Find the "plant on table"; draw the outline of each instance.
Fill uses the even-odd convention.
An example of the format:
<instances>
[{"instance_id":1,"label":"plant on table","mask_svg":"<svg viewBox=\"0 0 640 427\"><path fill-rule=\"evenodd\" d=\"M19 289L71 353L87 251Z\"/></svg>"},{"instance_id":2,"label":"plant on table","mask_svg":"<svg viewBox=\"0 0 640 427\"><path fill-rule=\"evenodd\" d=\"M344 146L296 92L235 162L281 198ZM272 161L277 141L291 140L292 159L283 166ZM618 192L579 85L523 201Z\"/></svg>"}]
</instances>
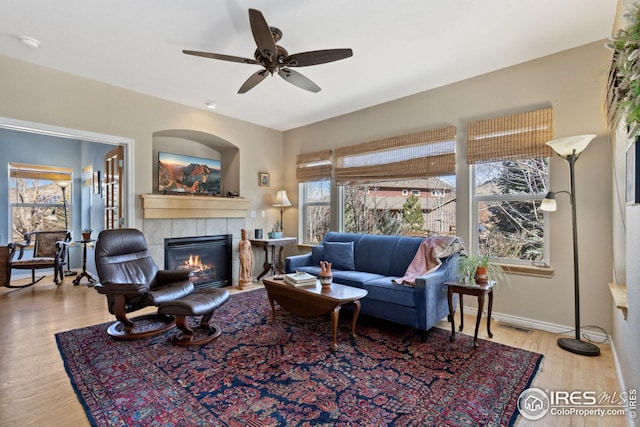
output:
<instances>
[{"instance_id":1,"label":"plant on table","mask_svg":"<svg viewBox=\"0 0 640 427\"><path fill-rule=\"evenodd\" d=\"M508 282L508 278L503 268L492 259L489 255L469 254L464 254L459 257L457 273L461 282L470 285L477 285L476 274L485 275L488 280L503 281Z\"/></svg>"}]
</instances>

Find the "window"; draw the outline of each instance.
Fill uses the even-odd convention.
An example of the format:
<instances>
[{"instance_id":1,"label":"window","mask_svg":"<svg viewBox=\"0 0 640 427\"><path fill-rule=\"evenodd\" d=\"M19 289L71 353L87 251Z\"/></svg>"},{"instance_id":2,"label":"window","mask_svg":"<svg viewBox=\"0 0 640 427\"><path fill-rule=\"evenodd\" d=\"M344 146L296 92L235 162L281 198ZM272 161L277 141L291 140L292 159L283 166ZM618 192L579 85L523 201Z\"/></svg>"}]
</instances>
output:
<instances>
[{"instance_id":1,"label":"window","mask_svg":"<svg viewBox=\"0 0 640 427\"><path fill-rule=\"evenodd\" d=\"M302 238L302 243L309 244L315 244L321 241L330 227L331 171L331 159L332 153L329 149L325 151L298 155L296 176L299 183L299 192L301 196L301 207L300 212L302 229L300 234Z\"/></svg>"},{"instance_id":2,"label":"window","mask_svg":"<svg viewBox=\"0 0 640 427\"><path fill-rule=\"evenodd\" d=\"M22 241L24 233L32 231L44 231L72 229L66 225L71 223L71 199L72 169L12 163L9 166L9 173L10 225L10 235L12 241Z\"/></svg>"},{"instance_id":3,"label":"window","mask_svg":"<svg viewBox=\"0 0 640 427\"><path fill-rule=\"evenodd\" d=\"M387 181L369 184L360 184L341 186L343 221L343 232L390 235L413 235L424 236L434 234L446 234L455 229L456 211L456 199L455 176L445 176L399 181ZM412 190L410 195L406 189L401 189L408 184L423 190Z\"/></svg>"},{"instance_id":4,"label":"window","mask_svg":"<svg viewBox=\"0 0 640 427\"><path fill-rule=\"evenodd\" d=\"M543 212L539 208L540 201L544 198L548 187L550 149L545 143L553 138L553 117L551 108L469 123L468 128L467 158L471 166L475 184L472 204L476 226L472 228L472 250L481 254L487 254L503 262L515 264L546 264L548 259L548 234Z\"/></svg>"},{"instance_id":5,"label":"window","mask_svg":"<svg viewBox=\"0 0 640 427\"><path fill-rule=\"evenodd\" d=\"M300 191L302 202L302 211L303 243L308 244L315 244L320 242L329 230L330 222L330 181L325 180L323 181L313 181L300 184Z\"/></svg>"},{"instance_id":6,"label":"window","mask_svg":"<svg viewBox=\"0 0 640 427\"><path fill-rule=\"evenodd\" d=\"M335 180L341 191L342 231L355 233L423 235L446 232L455 225L455 126L432 129L336 149ZM430 196L432 191L439 191L448 196L442 198Z\"/></svg>"},{"instance_id":7,"label":"window","mask_svg":"<svg viewBox=\"0 0 640 427\"><path fill-rule=\"evenodd\" d=\"M544 213L538 208L547 190L549 164L548 157L499 162L484 163L475 165L475 191L474 204L477 217L477 252L483 254L487 254L511 262L526 261L524 262L544 263L546 259L545 248L545 230Z\"/></svg>"}]
</instances>

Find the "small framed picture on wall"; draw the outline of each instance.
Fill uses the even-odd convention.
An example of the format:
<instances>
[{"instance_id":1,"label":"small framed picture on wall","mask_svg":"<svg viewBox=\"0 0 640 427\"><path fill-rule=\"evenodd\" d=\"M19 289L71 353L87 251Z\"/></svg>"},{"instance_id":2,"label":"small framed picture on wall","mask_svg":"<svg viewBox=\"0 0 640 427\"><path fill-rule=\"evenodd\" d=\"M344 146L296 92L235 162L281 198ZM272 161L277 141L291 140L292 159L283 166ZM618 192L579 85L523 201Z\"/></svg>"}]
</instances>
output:
<instances>
[{"instance_id":1,"label":"small framed picture on wall","mask_svg":"<svg viewBox=\"0 0 640 427\"><path fill-rule=\"evenodd\" d=\"M269 173L265 172L259 172L259 187L270 187L270 177Z\"/></svg>"}]
</instances>

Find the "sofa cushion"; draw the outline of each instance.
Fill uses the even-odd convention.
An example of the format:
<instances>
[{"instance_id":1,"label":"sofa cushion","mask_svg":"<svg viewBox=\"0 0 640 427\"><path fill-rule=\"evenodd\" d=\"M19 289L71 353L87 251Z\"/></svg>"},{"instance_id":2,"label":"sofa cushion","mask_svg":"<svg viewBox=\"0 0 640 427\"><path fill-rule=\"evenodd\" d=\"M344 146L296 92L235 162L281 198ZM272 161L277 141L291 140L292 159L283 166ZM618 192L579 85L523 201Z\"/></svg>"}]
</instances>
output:
<instances>
[{"instance_id":1,"label":"sofa cushion","mask_svg":"<svg viewBox=\"0 0 640 427\"><path fill-rule=\"evenodd\" d=\"M415 294L415 288L408 286L400 286L392 282L393 279L398 277L386 276L364 282L364 289L368 291L367 298L374 300L383 301L392 304L408 307L416 307Z\"/></svg>"},{"instance_id":2,"label":"sofa cushion","mask_svg":"<svg viewBox=\"0 0 640 427\"><path fill-rule=\"evenodd\" d=\"M398 239L396 247L394 249L393 254L391 259L389 275L394 276L404 276L407 269L416 255L421 244L424 240L424 238L416 237L411 237L405 236Z\"/></svg>"},{"instance_id":3,"label":"sofa cushion","mask_svg":"<svg viewBox=\"0 0 640 427\"><path fill-rule=\"evenodd\" d=\"M325 260L332 264L332 269L347 270L355 271L354 252L354 247L353 242L323 242Z\"/></svg>"},{"instance_id":4,"label":"sofa cushion","mask_svg":"<svg viewBox=\"0 0 640 427\"><path fill-rule=\"evenodd\" d=\"M355 253L355 260L356 270L376 273L386 276L390 275L392 258L394 251L399 239L397 236L369 235L365 235L359 241Z\"/></svg>"},{"instance_id":5,"label":"sofa cushion","mask_svg":"<svg viewBox=\"0 0 640 427\"><path fill-rule=\"evenodd\" d=\"M322 244L314 246L311 249L312 261L312 265L315 266L319 266L321 261L325 260L324 255L324 248Z\"/></svg>"},{"instance_id":6,"label":"sofa cushion","mask_svg":"<svg viewBox=\"0 0 640 427\"><path fill-rule=\"evenodd\" d=\"M333 278L333 282L354 287L360 288L364 288L364 283L384 277L378 274L358 271L332 270Z\"/></svg>"},{"instance_id":7,"label":"sofa cushion","mask_svg":"<svg viewBox=\"0 0 640 427\"><path fill-rule=\"evenodd\" d=\"M295 272L305 272L313 275L317 277L318 277L321 270L320 266L313 266L309 265L307 266L303 266L296 268Z\"/></svg>"}]
</instances>

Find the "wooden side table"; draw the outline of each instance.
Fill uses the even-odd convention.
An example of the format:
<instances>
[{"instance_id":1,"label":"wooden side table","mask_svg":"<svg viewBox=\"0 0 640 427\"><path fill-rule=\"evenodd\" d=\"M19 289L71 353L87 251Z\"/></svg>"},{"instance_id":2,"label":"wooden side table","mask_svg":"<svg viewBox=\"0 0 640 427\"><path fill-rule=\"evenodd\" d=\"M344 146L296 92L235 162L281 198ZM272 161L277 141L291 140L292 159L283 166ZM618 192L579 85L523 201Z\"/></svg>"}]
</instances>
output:
<instances>
[{"instance_id":1,"label":"wooden side table","mask_svg":"<svg viewBox=\"0 0 640 427\"><path fill-rule=\"evenodd\" d=\"M265 255L265 261L263 265L263 272L256 277L258 281L264 276L272 270L273 270L273 275L284 274L284 264L282 261L282 254L285 246L296 243L297 239L294 237L289 238L269 239L250 239L251 245L259 247L264 247ZM271 248L271 262L269 262L269 248Z\"/></svg>"},{"instance_id":2,"label":"wooden side table","mask_svg":"<svg viewBox=\"0 0 640 427\"><path fill-rule=\"evenodd\" d=\"M459 293L461 322L459 329L462 332L464 324L463 303L463 295L477 296L478 306L474 337L474 348L478 348L477 340L478 332L484 304L484 300L486 293L489 296L487 322L487 330L489 338L493 337L490 328L493 300L493 289L496 284L496 281L489 281L486 285L480 285L470 286L454 282L444 282L448 287L448 298L449 314L452 332L450 338L451 342L455 340L454 310L453 303L453 293Z\"/></svg>"},{"instance_id":3,"label":"wooden side table","mask_svg":"<svg viewBox=\"0 0 640 427\"><path fill-rule=\"evenodd\" d=\"M98 281L91 273L87 271L86 267L87 255L87 245L96 241L97 240L91 239L86 239L82 240L75 241L83 246L82 265L82 272L75 278L73 282L74 286L80 285L82 278L86 277L89 282L87 286L91 287Z\"/></svg>"}]
</instances>

